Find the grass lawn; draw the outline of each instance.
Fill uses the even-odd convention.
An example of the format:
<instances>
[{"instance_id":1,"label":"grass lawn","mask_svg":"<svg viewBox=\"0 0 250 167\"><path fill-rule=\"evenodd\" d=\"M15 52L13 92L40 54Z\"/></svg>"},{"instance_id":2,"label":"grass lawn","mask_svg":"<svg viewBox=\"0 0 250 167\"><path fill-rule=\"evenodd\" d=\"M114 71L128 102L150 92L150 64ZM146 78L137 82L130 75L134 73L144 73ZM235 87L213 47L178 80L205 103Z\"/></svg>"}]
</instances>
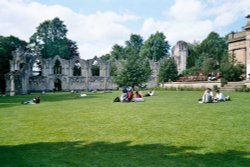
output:
<instances>
[{"instance_id":1,"label":"grass lawn","mask_svg":"<svg viewBox=\"0 0 250 167\"><path fill-rule=\"evenodd\" d=\"M250 167L250 93L227 92L224 94L232 96L232 101L212 104L199 104L197 100L203 93L198 91L158 91L154 97L146 97L146 102L130 103L113 103L113 99L121 92L105 93L93 93L84 98L76 94L64 93L49 93L41 96L41 104L35 105L22 105L21 101L32 99L36 94L12 97L0 97L0 167L27 167L31 166L60 167L72 166L89 167L152 167L156 166L163 167Z\"/></svg>"}]
</instances>

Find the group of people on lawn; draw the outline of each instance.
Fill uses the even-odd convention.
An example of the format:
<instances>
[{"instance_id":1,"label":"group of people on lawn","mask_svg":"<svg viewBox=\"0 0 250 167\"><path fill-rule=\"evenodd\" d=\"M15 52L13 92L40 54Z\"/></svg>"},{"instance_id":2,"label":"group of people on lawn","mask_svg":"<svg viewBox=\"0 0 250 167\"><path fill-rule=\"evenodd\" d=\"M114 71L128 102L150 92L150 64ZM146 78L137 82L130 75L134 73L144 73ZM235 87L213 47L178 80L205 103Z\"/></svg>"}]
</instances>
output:
<instances>
[{"instance_id":1,"label":"group of people on lawn","mask_svg":"<svg viewBox=\"0 0 250 167\"><path fill-rule=\"evenodd\" d=\"M208 88L207 88L204 93L201 99L199 99L199 103L209 103L218 102L222 102L229 101L230 99L230 97L229 96L225 96L222 92L219 91L221 90L218 89L214 91L216 92L214 97L212 89Z\"/></svg>"},{"instance_id":2,"label":"group of people on lawn","mask_svg":"<svg viewBox=\"0 0 250 167\"><path fill-rule=\"evenodd\" d=\"M144 101L143 97L149 96L153 96L154 95L154 91L151 91L143 95L138 91L137 92L136 90L134 94L132 87L125 87L122 91L122 93L120 97L115 98L114 102L142 102Z\"/></svg>"}]
</instances>

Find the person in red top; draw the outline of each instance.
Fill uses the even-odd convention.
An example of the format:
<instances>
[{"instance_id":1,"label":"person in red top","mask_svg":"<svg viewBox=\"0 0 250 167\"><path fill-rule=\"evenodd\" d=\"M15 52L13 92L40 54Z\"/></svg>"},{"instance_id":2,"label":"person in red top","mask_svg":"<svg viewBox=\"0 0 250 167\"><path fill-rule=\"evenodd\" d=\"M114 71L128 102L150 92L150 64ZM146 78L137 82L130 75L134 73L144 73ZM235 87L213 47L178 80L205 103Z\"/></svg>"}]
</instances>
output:
<instances>
[{"instance_id":1,"label":"person in red top","mask_svg":"<svg viewBox=\"0 0 250 167\"><path fill-rule=\"evenodd\" d=\"M142 96L137 90L135 94L136 98L142 98Z\"/></svg>"},{"instance_id":2,"label":"person in red top","mask_svg":"<svg viewBox=\"0 0 250 167\"><path fill-rule=\"evenodd\" d=\"M137 91L136 90L135 97L134 99L133 97L133 101L136 102L143 102L145 100L141 97L143 96Z\"/></svg>"},{"instance_id":3,"label":"person in red top","mask_svg":"<svg viewBox=\"0 0 250 167\"><path fill-rule=\"evenodd\" d=\"M128 101L130 102L133 98L133 91L131 90L129 91L128 91L127 95L128 93Z\"/></svg>"}]
</instances>

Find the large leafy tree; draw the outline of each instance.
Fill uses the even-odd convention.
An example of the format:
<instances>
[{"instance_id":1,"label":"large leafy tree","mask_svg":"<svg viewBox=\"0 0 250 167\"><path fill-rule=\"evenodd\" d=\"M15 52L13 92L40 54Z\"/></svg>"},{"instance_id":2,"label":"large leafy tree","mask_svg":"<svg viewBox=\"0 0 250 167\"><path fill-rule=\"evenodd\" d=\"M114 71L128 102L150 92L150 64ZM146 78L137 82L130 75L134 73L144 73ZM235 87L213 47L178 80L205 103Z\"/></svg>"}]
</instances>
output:
<instances>
[{"instance_id":1,"label":"large leafy tree","mask_svg":"<svg viewBox=\"0 0 250 167\"><path fill-rule=\"evenodd\" d=\"M161 64L158 76L158 81L161 83L162 82L175 81L177 79L178 73L177 66L173 58L166 58L163 63L164 64Z\"/></svg>"},{"instance_id":2,"label":"large leafy tree","mask_svg":"<svg viewBox=\"0 0 250 167\"><path fill-rule=\"evenodd\" d=\"M78 49L78 48L75 42L67 38L67 31L68 31L65 24L57 17L52 20L47 20L42 23L37 27L37 31L31 36L30 41L30 45L31 49L39 54L44 58L48 58L53 57L57 55L61 56L62 58L69 59L75 56L79 56Z\"/></svg>"},{"instance_id":3,"label":"large leafy tree","mask_svg":"<svg viewBox=\"0 0 250 167\"><path fill-rule=\"evenodd\" d=\"M199 43L189 43L188 46L188 53L187 62L187 66L186 64L187 69L192 68L196 65L196 62L199 57L200 50L200 46Z\"/></svg>"},{"instance_id":4,"label":"large leafy tree","mask_svg":"<svg viewBox=\"0 0 250 167\"><path fill-rule=\"evenodd\" d=\"M116 44L112 47L112 50L110 54L111 57L117 60L124 59L126 58L125 51L124 47L120 45Z\"/></svg>"},{"instance_id":5,"label":"large leafy tree","mask_svg":"<svg viewBox=\"0 0 250 167\"><path fill-rule=\"evenodd\" d=\"M157 33L153 34L147 39L142 47L141 54L142 57L149 58L149 59L157 61L165 57L169 57L170 56L169 51L170 46L166 40L166 38L164 34L160 32L155 32Z\"/></svg>"},{"instance_id":6,"label":"large leafy tree","mask_svg":"<svg viewBox=\"0 0 250 167\"><path fill-rule=\"evenodd\" d=\"M123 48L119 46L113 47L113 51L117 51L115 52L111 52L111 54L117 53L117 57L120 59L124 59L124 64L122 68L115 73L113 74L114 82L118 84L120 86L137 86L147 81L150 77L151 73L151 69L149 64L147 60L142 58L141 59L140 54L141 48L143 44L143 39L140 35L132 34L131 35L129 40L125 42L125 47Z\"/></svg>"},{"instance_id":7,"label":"large leafy tree","mask_svg":"<svg viewBox=\"0 0 250 167\"><path fill-rule=\"evenodd\" d=\"M222 60L227 54L227 48L226 39L222 37L218 36L220 35L214 32L211 32L207 37L205 40L204 39L200 45L201 53L201 55L207 58L212 58L217 61L220 66Z\"/></svg>"},{"instance_id":8,"label":"large leafy tree","mask_svg":"<svg viewBox=\"0 0 250 167\"><path fill-rule=\"evenodd\" d=\"M126 58L130 59L132 57L139 57L139 54L141 50L141 48L143 45L143 38L139 35L135 34L131 34L130 38L129 40L125 42L125 52Z\"/></svg>"},{"instance_id":9,"label":"large leafy tree","mask_svg":"<svg viewBox=\"0 0 250 167\"><path fill-rule=\"evenodd\" d=\"M187 71L185 72L196 70L194 71L199 71L204 73L206 74L212 72L218 72L221 66L222 62L223 59L227 59L227 47L226 40L224 37L220 37L217 33L213 32L211 32L201 43L197 43L189 44L188 47L187 69Z\"/></svg>"},{"instance_id":10,"label":"large leafy tree","mask_svg":"<svg viewBox=\"0 0 250 167\"><path fill-rule=\"evenodd\" d=\"M25 41L19 39L19 38L12 36L6 37L0 36L0 87L3 94L5 90L5 82L4 75L10 71L10 67L9 60L13 59L12 58L12 51L16 50L19 46L20 47L25 49L27 44Z\"/></svg>"},{"instance_id":11,"label":"large leafy tree","mask_svg":"<svg viewBox=\"0 0 250 167\"><path fill-rule=\"evenodd\" d=\"M118 71L114 77L114 82L118 84L120 86L136 86L140 85L144 82L148 81L149 77L150 79L151 71L150 66L148 62L145 60L138 57L132 57L134 58L127 59L123 68L119 71Z\"/></svg>"}]
</instances>

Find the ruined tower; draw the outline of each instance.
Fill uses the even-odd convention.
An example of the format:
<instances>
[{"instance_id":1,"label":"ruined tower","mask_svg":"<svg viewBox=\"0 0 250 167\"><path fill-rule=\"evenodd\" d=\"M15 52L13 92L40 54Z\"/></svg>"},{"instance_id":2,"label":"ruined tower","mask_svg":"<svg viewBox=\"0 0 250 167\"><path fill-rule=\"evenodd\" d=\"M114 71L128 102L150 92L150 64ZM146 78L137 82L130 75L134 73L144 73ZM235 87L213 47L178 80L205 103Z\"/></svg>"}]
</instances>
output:
<instances>
[{"instance_id":1,"label":"ruined tower","mask_svg":"<svg viewBox=\"0 0 250 167\"><path fill-rule=\"evenodd\" d=\"M180 73L185 70L186 70L187 59L188 53L188 46L186 42L182 41L178 41L174 47L172 49L172 56L176 62L177 66L178 73Z\"/></svg>"}]
</instances>

